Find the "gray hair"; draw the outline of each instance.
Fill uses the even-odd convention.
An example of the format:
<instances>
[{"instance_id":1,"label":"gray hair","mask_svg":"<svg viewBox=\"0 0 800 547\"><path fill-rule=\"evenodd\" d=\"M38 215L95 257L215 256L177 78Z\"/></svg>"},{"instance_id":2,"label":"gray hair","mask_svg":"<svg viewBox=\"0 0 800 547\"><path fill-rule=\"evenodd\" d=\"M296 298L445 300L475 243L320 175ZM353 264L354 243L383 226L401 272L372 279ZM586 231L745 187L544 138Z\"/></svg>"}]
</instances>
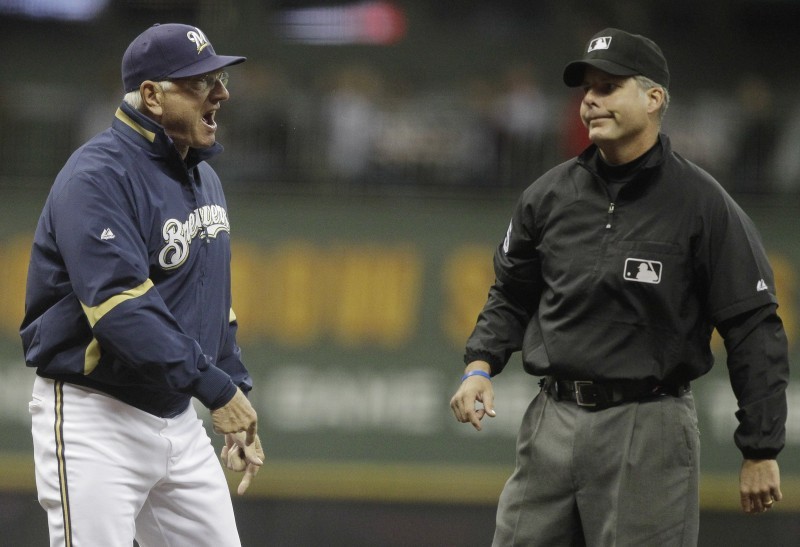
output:
<instances>
[{"instance_id":1,"label":"gray hair","mask_svg":"<svg viewBox=\"0 0 800 547\"><path fill-rule=\"evenodd\" d=\"M670 99L670 95L667 88L642 75L637 75L633 77L642 90L646 91L653 88L657 87L662 89L664 94L664 99L659 112L659 121L663 120L665 114L669 105Z\"/></svg>"},{"instance_id":2,"label":"gray hair","mask_svg":"<svg viewBox=\"0 0 800 547\"><path fill-rule=\"evenodd\" d=\"M140 112L143 108L143 101L139 88L124 94L123 101ZM164 80L156 83L165 91L170 90L174 85L172 81Z\"/></svg>"}]
</instances>

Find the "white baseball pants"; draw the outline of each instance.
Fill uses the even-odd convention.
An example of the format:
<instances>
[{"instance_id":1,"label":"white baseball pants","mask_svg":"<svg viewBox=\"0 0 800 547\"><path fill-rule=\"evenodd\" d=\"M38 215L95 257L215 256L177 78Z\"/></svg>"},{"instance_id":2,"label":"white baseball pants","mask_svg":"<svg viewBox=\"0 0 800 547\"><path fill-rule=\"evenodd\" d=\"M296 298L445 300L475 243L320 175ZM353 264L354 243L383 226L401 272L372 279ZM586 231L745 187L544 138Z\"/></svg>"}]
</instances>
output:
<instances>
[{"instance_id":1,"label":"white baseball pants","mask_svg":"<svg viewBox=\"0 0 800 547\"><path fill-rule=\"evenodd\" d=\"M192 405L181 415L170 419L158 418L101 393L62 382L36 377L29 406L32 422L36 482L39 502L47 512L51 547L131 547L134 538L143 547L214 546L240 546L228 485L207 433Z\"/></svg>"}]
</instances>

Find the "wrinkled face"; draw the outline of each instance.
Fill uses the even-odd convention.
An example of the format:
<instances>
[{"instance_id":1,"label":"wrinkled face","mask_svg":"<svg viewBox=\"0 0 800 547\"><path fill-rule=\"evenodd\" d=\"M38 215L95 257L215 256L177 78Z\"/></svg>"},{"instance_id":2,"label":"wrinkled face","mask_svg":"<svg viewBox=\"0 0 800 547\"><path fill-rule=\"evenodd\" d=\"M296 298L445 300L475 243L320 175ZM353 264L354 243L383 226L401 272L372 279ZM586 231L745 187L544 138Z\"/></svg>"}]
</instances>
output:
<instances>
[{"instance_id":1,"label":"wrinkled face","mask_svg":"<svg viewBox=\"0 0 800 547\"><path fill-rule=\"evenodd\" d=\"M580 106L580 116L589 133L590 140L601 148L620 145L627 146L652 130L653 118L650 114L653 112L653 98L649 92L644 90L632 76L614 76L590 66L585 71L583 84L584 96Z\"/></svg>"},{"instance_id":2,"label":"wrinkled face","mask_svg":"<svg viewBox=\"0 0 800 547\"><path fill-rule=\"evenodd\" d=\"M217 126L215 116L222 102L228 99L230 95L223 82L227 80L225 73L218 72L189 78L171 80L173 85L163 90L162 112L160 122L167 134L171 137L182 156L185 157L189 148L207 148L214 145Z\"/></svg>"}]
</instances>

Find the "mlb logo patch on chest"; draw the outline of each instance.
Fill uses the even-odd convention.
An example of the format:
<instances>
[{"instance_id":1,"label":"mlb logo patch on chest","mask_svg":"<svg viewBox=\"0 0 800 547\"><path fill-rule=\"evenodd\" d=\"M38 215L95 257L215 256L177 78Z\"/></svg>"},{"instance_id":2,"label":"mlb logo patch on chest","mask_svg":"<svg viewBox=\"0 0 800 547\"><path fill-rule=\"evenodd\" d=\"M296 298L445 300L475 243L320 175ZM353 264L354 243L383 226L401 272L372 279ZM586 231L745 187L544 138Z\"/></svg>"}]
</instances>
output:
<instances>
[{"instance_id":1,"label":"mlb logo patch on chest","mask_svg":"<svg viewBox=\"0 0 800 547\"><path fill-rule=\"evenodd\" d=\"M624 277L626 281L655 284L661 283L662 263L658 261L634 258L629 258L625 260L624 273Z\"/></svg>"}]
</instances>

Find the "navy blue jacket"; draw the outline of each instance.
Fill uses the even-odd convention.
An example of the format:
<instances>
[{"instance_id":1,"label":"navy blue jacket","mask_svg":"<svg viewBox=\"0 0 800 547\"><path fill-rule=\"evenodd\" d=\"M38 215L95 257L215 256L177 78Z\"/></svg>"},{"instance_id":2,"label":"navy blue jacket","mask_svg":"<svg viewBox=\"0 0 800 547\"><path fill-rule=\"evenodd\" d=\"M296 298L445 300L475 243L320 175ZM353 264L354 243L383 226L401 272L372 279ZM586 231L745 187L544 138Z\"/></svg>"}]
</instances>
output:
<instances>
[{"instance_id":1,"label":"navy blue jacket","mask_svg":"<svg viewBox=\"0 0 800 547\"><path fill-rule=\"evenodd\" d=\"M252 385L236 342L237 323L231 307L230 230L226 201L219 178L205 160L223 150L219 143L206 150L190 149L185 162L161 126L123 103L116 113L112 126L75 151L57 176L38 222L31 254L21 335L27 365L36 368L39 375L97 389L155 416L172 417L186 409L193 395L213 411L233 398L237 384L246 394Z\"/></svg>"}]
</instances>

